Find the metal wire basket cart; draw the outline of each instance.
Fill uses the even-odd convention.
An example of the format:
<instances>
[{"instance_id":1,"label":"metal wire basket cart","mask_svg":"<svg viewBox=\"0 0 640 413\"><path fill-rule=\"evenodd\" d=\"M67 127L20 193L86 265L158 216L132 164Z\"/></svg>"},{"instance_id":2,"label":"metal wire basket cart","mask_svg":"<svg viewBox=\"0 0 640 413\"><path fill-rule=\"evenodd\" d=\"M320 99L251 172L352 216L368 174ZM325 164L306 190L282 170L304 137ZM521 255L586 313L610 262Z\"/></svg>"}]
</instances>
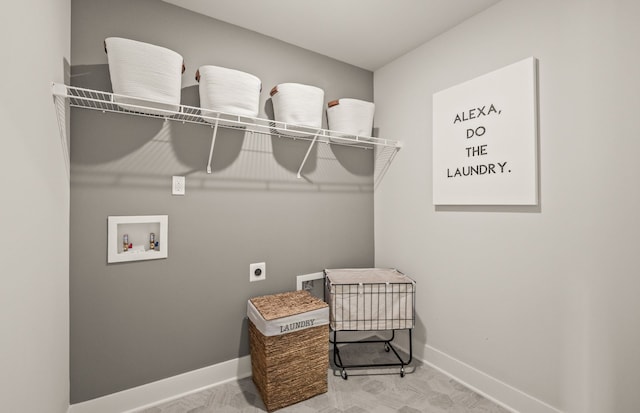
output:
<instances>
[{"instance_id":1,"label":"metal wire basket cart","mask_svg":"<svg viewBox=\"0 0 640 413\"><path fill-rule=\"evenodd\" d=\"M330 341L333 345L333 362L341 371L342 378L346 380L348 376L346 369L351 368L390 367L400 366L400 376L404 378L405 368L412 360L412 330L415 324L415 296L416 284L414 280L395 269L367 268L353 268L351 269L325 269L325 293L328 298L330 313L330 324L331 332ZM344 362L340 354L340 344L359 344L362 343L382 343L384 351L393 353L398 361L390 363L348 364ZM404 330L408 333L409 345L409 356L405 360L393 344L397 330ZM379 333L376 337L357 341L339 340L338 333L349 331L369 331Z\"/></svg>"}]
</instances>

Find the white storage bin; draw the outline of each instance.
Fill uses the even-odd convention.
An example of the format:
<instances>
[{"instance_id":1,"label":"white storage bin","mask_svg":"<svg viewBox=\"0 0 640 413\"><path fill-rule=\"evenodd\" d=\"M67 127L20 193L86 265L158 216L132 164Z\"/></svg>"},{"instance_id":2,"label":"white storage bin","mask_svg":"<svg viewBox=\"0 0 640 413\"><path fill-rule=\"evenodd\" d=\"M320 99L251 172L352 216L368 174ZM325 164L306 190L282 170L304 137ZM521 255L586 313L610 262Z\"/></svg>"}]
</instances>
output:
<instances>
[{"instance_id":1,"label":"white storage bin","mask_svg":"<svg viewBox=\"0 0 640 413\"><path fill-rule=\"evenodd\" d=\"M261 85L260 79L254 75L237 70L216 66L206 65L200 67L196 73L196 79L199 83L200 105L202 109L202 115L209 117L216 117L217 113L211 112L212 111L254 118L258 116ZM216 119L204 118L209 122L214 122Z\"/></svg>"},{"instance_id":2,"label":"white storage bin","mask_svg":"<svg viewBox=\"0 0 640 413\"><path fill-rule=\"evenodd\" d=\"M172 114L166 111L179 111L181 92L181 76L184 71L183 59L181 55L167 48L124 38L111 37L105 39L105 50L107 54L111 81L114 94L127 96L114 96L114 101L124 108L132 111L158 115ZM149 110L137 108L136 106L155 108Z\"/></svg>"},{"instance_id":3,"label":"white storage bin","mask_svg":"<svg viewBox=\"0 0 640 413\"><path fill-rule=\"evenodd\" d=\"M374 112L374 103L356 99L346 98L342 98L328 103L327 115L328 125L329 129L333 131L330 140L337 142L347 142L343 140L338 137L347 137L352 138L356 136L361 137L371 137L372 133Z\"/></svg>"},{"instance_id":4,"label":"white storage bin","mask_svg":"<svg viewBox=\"0 0 640 413\"><path fill-rule=\"evenodd\" d=\"M296 130L304 131L312 134L317 130L322 128L322 121L324 97L324 93L323 89L313 86L295 83L283 83L274 87L271 91L275 120L289 124L286 129L279 128L280 132L288 134Z\"/></svg>"}]
</instances>

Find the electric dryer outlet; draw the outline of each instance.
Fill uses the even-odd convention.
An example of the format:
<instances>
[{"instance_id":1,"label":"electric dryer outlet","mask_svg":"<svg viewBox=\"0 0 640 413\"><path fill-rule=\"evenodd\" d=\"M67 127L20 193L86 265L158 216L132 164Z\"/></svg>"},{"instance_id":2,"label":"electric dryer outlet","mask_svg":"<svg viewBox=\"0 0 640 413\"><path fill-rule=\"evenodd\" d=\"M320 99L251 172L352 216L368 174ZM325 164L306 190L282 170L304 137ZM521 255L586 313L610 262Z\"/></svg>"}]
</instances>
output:
<instances>
[{"instance_id":1,"label":"electric dryer outlet","mask_svg":"<svg viewBox=\"0 0 640 413\"><path fill-rule=\"evenodd\" d=\"M250 264L250 274L249 280L250 282L261 281L266 279L266 265L265 261L260 263L256 263Z\"/></svg>"}]
</instances>

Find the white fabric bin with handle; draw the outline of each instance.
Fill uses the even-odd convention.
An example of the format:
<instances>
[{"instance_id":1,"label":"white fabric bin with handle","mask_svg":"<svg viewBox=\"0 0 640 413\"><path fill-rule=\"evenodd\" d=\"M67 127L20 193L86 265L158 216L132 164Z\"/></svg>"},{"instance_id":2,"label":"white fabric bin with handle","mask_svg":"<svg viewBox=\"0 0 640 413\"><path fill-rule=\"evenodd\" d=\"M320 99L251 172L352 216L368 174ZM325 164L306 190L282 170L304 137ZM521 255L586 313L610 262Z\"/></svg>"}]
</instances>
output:
<instances>
[{"instance_id":1,"label":"white fabric bin with handle","mask_svg":"<svg viewBox=\"0 0 640 413\"><path fill-rule=\"evenodd\" d=\"M156 115L171 115L171 111L178 111L180 107L181 89L181 77L184 70L184 65L182 56L176 52L163 47L134 40L116 37L105 38L104 45L107 53L109 69L115 103L127 110ZM143 109L138 106L146 107L152 109Z\"/></svg>"},{"instance_id":2,"label":"white fabric bin with handle","mask_svg":"<svg viewBox=\"0 0 640 413\"><path fill-rule=\"evenodd\" d=\"M272 88L270 93L272 100L274 112L274 117L276 121L286 123L286 127L277 126L278 132L289 135L306 136L312 137L315 132L322 128L322 123L324 96L324 90L317 87L303 84L293 83L282 83ZM296 131L301 131L307 133L296 133Z\"/></svg>"},{"instance_id":3,"label":"white fabric bin with handle","mask_svg":"<svg viewBox=\"0 0 640 413\"><path fill-rule=\"evenodd\" d=\"M223 67L208 65L202 65L196 73L196 79L199 83L200 106L205 120L213 123L219 114L222 120L225 114L253 118L258 117L261 86L261 82L259 78L251 74L237 70ZM245 122L250 121L246 118L241 120Z\"/></svg>"},{"instance_id":4,"label":"white fabric bin with handle","mask_svg":"<svg viewBox=\"0 0 640 413\"><path fill-rule=\"evenodd\" d=\"M374 112L375 108L374 103L362 100L347 98L341 98L328 103L327 113L328 127L332 131L330 140L337 143L355 143L352 139L356 137L362 138L366 141L372 134ZM350 140L340 139L340 137L352 138Z\"/></svg>"}]
</instances>

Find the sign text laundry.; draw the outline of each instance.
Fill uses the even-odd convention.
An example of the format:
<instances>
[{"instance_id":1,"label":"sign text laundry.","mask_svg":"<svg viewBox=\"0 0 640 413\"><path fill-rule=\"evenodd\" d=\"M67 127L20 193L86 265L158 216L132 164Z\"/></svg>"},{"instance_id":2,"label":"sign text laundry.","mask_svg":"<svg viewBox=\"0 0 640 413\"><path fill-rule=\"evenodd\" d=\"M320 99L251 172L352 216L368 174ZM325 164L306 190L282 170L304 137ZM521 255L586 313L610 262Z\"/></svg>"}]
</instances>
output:
<instances>
[{"instance_id":1,"label":"sign text laundry.","mask_svg":"<svg viewBox=\"0 0 640 413\"><path fill-rule=\"evenodd\" d=\"M499 174L506 173L511 171L506 169L507 161L501 162L475 165L458 167L454 169L451 168L447 168L447 178L453 178L466 176L481 175Z\"/></svg>"}]
</instances>

